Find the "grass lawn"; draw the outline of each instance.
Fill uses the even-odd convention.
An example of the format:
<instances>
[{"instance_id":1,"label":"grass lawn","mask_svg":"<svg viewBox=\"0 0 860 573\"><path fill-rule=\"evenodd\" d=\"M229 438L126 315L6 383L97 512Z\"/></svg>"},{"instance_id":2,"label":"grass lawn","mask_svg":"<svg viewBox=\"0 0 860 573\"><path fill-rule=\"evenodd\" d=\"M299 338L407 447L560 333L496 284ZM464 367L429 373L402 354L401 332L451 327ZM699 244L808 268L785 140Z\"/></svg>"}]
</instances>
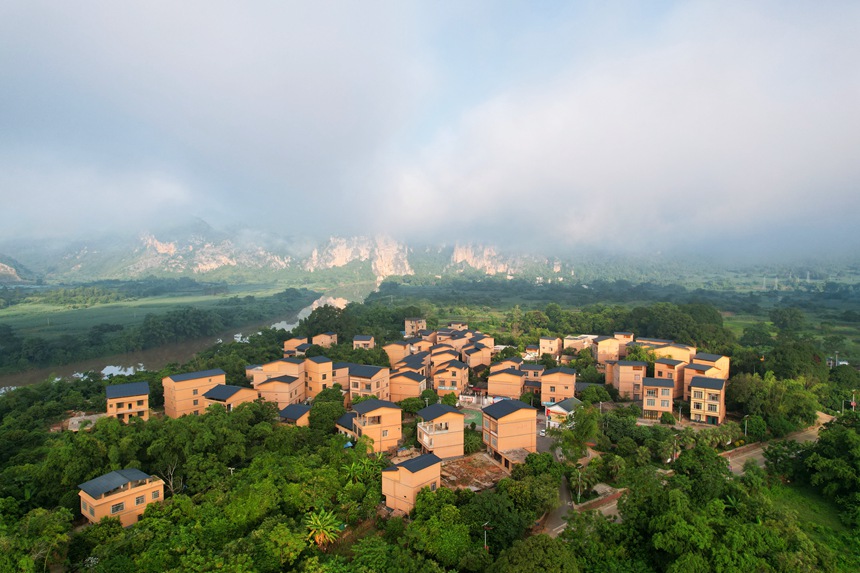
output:
<instances>
[{"instance_id":1,"label":"grass lawn","mask_svg":"<svg viewBox=\"0 0 860 573\"><path fill-rule=\"evenodd\" d=\"M483 412L469 409L464 409L465 420L464 422L466 427L469 427L472 422L475 422L477 428L482 428L482 413Z\"/></svg>"},{"instance_id":2,"label":"grass lawn","mask_svg":"<svg viewBox=\"0 0 860 573\"><path fill-rule=\"evenodd\" d=\"M860 571L860 544L853 530L842 523L839 518L839 507L822 496L810 487L794 485L775 485L768 490L769 495L776 507L796 513L801 529L814 540L832 551L835 563L840 571L853 572Z\"/></svg>"}]
</instances>

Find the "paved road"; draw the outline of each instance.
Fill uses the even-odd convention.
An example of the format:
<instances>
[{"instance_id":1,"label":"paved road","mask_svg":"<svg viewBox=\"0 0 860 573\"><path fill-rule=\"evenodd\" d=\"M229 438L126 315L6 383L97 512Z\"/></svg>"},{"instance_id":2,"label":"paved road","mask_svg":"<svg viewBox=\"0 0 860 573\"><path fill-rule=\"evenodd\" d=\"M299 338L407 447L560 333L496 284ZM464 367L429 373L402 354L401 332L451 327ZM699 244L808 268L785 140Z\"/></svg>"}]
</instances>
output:
<instances>
[{"instance_id":1,"label":"paved road","mask_svg":"<svg viewBox=\"0 0 860 573\"><path fill-rule=\"evenodd\" d=\"M764 449L768 444L760 444L756 447L736 454L729 457L732 472L739 475L743 472L743 467L746 462L751 459L755 461L760 467L764 467L765 463L763 453ZM818 437L820 426L818 425L806 429L786 435L785 439L792 440L802 443L816 441ZM819 424L823 424L832 419L832 417L819 412Z\"/></svg>"}]
</instances>

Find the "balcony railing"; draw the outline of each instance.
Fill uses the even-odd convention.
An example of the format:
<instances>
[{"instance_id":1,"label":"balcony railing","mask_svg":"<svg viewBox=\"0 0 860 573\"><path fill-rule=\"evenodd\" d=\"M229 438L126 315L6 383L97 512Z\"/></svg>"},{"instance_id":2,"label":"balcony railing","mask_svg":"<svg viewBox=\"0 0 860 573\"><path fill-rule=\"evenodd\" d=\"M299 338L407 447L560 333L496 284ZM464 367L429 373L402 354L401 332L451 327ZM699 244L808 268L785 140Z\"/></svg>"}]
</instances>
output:
<instances>
[{"instance_id":1,"label":"balcony railing","mask_svg":"<svg viewBox=\"0 0 860 573\"><path fill-rule=\"evenodd\" d=\"M436 424L432 422L425 422L417 425L418 429L430 435L434 435L446 433L452 431L447 423L443 424Z\"/></svg>"}]
</instances>

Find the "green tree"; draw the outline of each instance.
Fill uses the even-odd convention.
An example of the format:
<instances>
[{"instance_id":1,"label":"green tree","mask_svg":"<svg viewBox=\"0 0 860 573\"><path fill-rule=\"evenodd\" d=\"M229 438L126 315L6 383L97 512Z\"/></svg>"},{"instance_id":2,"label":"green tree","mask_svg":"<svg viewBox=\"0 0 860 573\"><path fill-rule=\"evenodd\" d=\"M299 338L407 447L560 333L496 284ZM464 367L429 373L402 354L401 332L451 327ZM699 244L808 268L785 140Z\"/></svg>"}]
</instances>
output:
<instances>
[{"instance_id":1,"label":"green tree","mask_svg":"<svg viewBox=\"0 0 860 573\"><path fill-rule=\"evenodd\" d=\"M555 539L545 534L540 534L529 537L525 540L515 541L511 547L503 552L488 571L495 573L543 573L550 571L561 573L576 573L580 570L576 564L576 557L565 542L559 539Z\"/></svg>"},{"instance_id":2,"label":"green tree","mask_svg":"<svg viewBox=\"0 0 860 573\"><path fill-rule=\"evenodd\" d=\"M324 510L320 510L306 515L304 524L307 530L306 539L315 543L319 549L323 549L337 539L340 531L340 521L332 512Z\"/></svg>"}]
</instances>

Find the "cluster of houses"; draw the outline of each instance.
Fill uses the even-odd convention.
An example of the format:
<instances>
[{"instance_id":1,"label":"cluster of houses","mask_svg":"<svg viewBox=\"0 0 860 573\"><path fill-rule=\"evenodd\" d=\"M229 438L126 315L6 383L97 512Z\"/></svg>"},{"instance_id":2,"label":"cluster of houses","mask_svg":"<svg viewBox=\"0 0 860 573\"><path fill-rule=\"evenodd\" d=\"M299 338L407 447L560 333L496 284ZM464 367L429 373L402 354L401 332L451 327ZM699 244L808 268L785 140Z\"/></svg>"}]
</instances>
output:
<instances>
[{"instance_id":1,"label":"cluster of houses","mask_svg":"<svg viewBox=\"0 0 860 573\"><path fill-rule=\"evenodd\" d=\"M668 340L641 338L635 341L632 332L609 336L543 337L522 356L491 362L497 350L493 338L456 321L443 328L429 331L423 318L406 318L403 339L383 345L392 368L333 361L325 356L305 357L311 345L329 347L338 343L336 333L328 332L309 338L292 338L283 344L284 357L269 363L245 368L251 388L226 384L226 373L219 369L163 377L165 416L199 415L216 402L230 411L241 403L262 399L278 404L281 421L299 426L309 425L310 402L322 391L339 383L348 412L336 421L336 430L354 440L369 437L374 452L394 452L402 438L402 410L395 402L418 397L430 387L439 395L484 397L481 434L489 456L507 470L536 450L537 408L518 399L528 392L539 395L549 429L561 425L581 402L574 395L582 389L575 370L564 365L550 369L526 361L548 354L562 362L573 351L590 350L607 379L624 398L642 402L644 418L655 419L672 410L675 399L690 401L691 421L720 425L725 417L725 385L729 371L729 359ZM417 438L423 455L386 468L381 479L387 507L410 512L419 489L439 487L443 461L464 456L465 414L456 408L438 403L418 411ZM163 481L137 470L121 470L80 485L81 511L92 522L106 515L119 516L125 526L138 519L146 505L163 497ZM107 386L107 414L127 422L130 417L149 418L149 388L147 382ZM657 355L653 377L646 376L646 362L623 360L634 346L646 347ZM376 343L371 335L358 335L353 340L353 348L373 349ZM470 385L469 372L489 371L486 379Z\"/></svg>"}]
</instances>

